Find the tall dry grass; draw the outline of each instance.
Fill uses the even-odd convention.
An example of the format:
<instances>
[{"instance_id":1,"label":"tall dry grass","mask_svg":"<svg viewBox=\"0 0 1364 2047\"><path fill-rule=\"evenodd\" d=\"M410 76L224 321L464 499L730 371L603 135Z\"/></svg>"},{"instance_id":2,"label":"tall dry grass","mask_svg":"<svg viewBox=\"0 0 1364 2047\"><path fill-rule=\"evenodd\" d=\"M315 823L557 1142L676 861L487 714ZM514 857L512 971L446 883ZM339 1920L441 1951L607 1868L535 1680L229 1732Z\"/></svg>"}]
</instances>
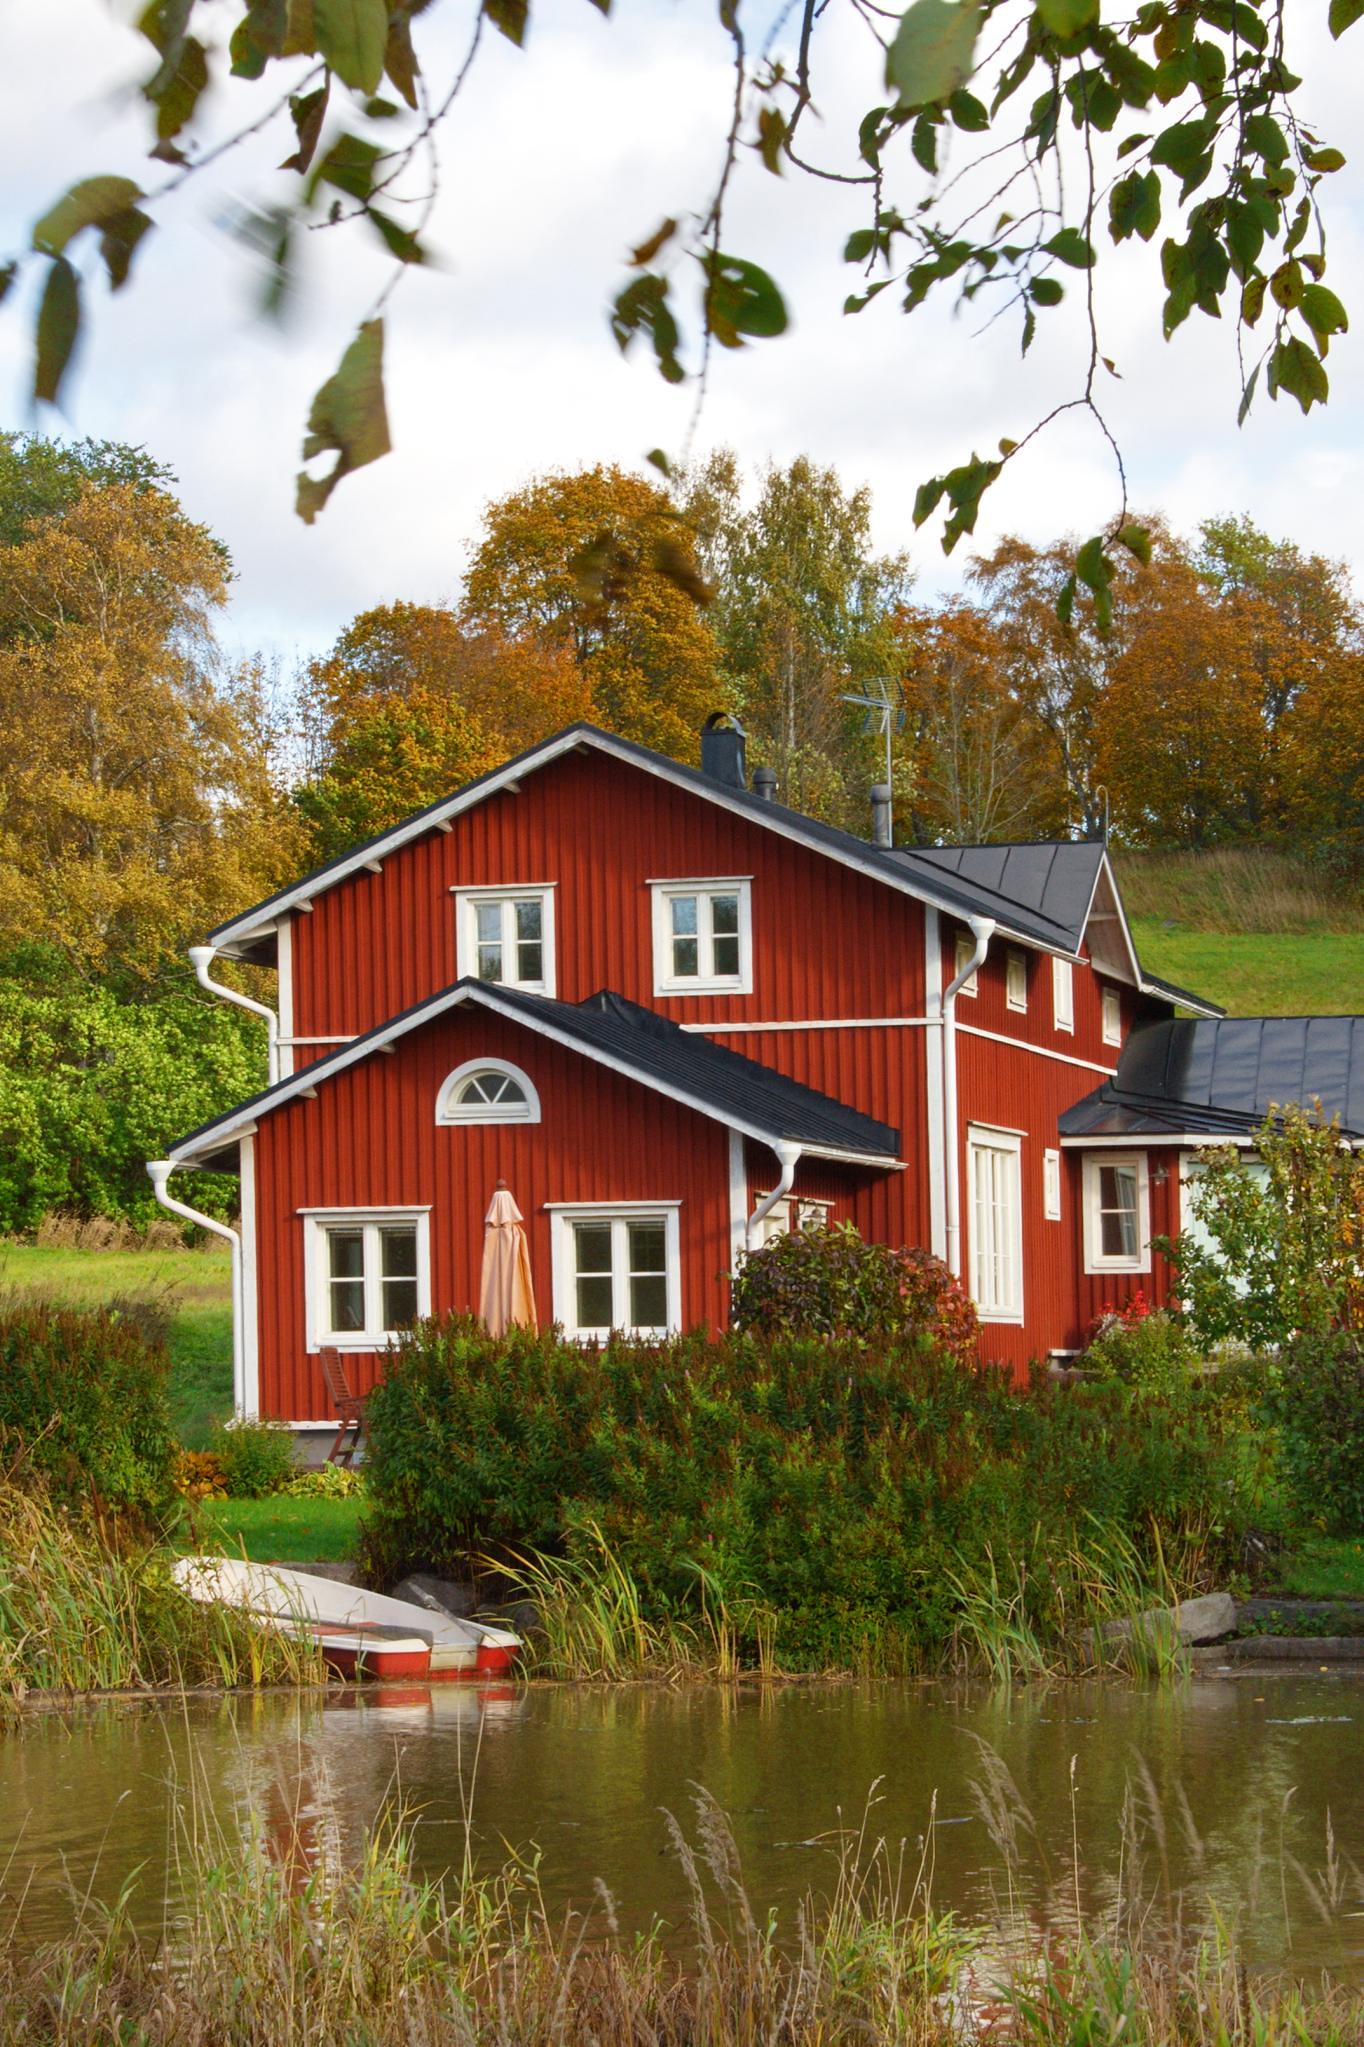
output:
<instances>
[{"instance_id":1,"label":"tall dry grass","mask_svg":"<svg viewBox=\"0 0 1364 2047\"><path fill-rule=\"evenodd\" d=\"M1352 931L1364 925L1364 896L1357 887L1340 886L1299 858L1263 849L1225 848L1199 853L1118 852L1115 864L1126 907L1131 917L1169 921L1184 928L1231 934L1288 933L1317 930Z\"/></svg>"},{"instance_id":2,"label":"tall dry grass","mask_svg":"<svg viewBox=\"0 0 1364 2047\"><path fill-rule=\"evenodd\" d=\"M588 1913L551 1914L532 1864L515 1860L490 1879L464 1868L441 1884L415 1874L410 1830L401 1819L379 1826L347 1861L332 1834L275 1829L229 1838L205 1830L183 1848L177 1891L156 1934L140 1932L132 1886L107 1910L83 1902L71 1937L36 1949L24 1946L20 1920L0 1940L0 2045L116 2043L152 2047L587 2047L947 2047L950 2042L1026 2047L1354 2047L1364 2041L1364 2001L1356 1989L1252 1976L1227 1925L1206 1907L1187 1925L1180 1900L1138 1880L1154 1821L1134 1818L1119 1898L1087 1924L1079 1856L1022 1904L1022 1861L1032 1819L1000 1760L985 1749L977 1802L1003 1862L994 1922L969 1927L934 1905L931 1824L918 1847L890 1843L877 1833L874 1798L857 1824L841 1831L828 1885L782 1915L753 1905L726 1814L700 1789L688 1828L666 1814L663 1823L688 1899L683 1923L630 1938L619 1929L615 1902L600 1886ZM1336 1860L1334 1910L1351 1910L1360 1885Z\"/></svg>"},{"instance_id":3,"label":"tall dry grass","mask_svg":"<svg viewBox=\"0 0 1364 2047\"><path fill-rule=\"evenodd\" d=\"M324 1677L320 1658L313 1649L228 1607L203 1605L190 1600L171 1580L172 1553L162 1545L122 1540L116 1528L100 1529L93 1521L53 1503L36 1478L19 1485L12 1476L0 1476L0 1713L14 1714L29 1692L81 1693L135 1689L175 1689L317 1683Z\"/></svg>"}]
</instances>

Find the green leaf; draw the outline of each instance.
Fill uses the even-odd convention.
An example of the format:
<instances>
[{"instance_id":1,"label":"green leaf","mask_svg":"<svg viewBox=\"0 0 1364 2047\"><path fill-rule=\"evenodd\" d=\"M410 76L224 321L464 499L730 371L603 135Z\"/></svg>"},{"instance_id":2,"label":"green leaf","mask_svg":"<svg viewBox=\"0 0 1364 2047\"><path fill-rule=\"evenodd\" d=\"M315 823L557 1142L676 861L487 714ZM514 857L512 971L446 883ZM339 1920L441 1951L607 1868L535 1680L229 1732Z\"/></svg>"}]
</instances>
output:
<instances>
[{"instance_id":1,"label":"green leaf","mask_svg":"<svg viewBox=\"0 0 1364 2047\"><path fill-rule=\"evenodd\" d=\"M627 351L636 334L642 330L650 334L660 373L670 384L683 382L685 372L677 354L680 336L676 321L668 304L668 280L656 273L647 273L631 280L618 294L612 306L611 323L613 333L622 353Z\"/></svg>"},{"instance_id":2,"label":"green leaf","mask_svg":"<svg viewBox=\"0 0 1364 2047\"><path fill-rule=\"evenodd\" d=\"M288 25L288 0L250 0L245 13L233 31L229 45L232 75L252 79L260 78L270 60L283 54Z\"/></svg>"},{"instance_id":3,"label":"green leaf","mask_svg":"<svg viewBox=\"0 0 1364 2047\"><path fill-rule=\"evenodd\" d=\"M935 510L943 495L946 487L945 478L937 477L928 480L919 486L916 492L912 517L916 528L922 526Z\"/></svg>"},{"instance_id":4,"label":"green leaf","mask_svg":"<svg viewBox=\"0 0 1364 2047\"><path fill-rule=\"evenodd\" d=\"M1338 40L1364 13L1364 0L1330 0L1328 20L1331 36Z\"/></svg>"},{"instance_id":5,"label":"green leaf","mask_svg":"<svg viewBox=\"0 0 1364 2047\"><path fill-rule=\"evenodd\" d=\"M1317 339L1320 350L1324 355L1328 338L1333 334L1348 331L1349 323L1346 309L1338 297L1325 286L1314 283L1306 286L1302 294L1299 311Z\"/></svg>"},{"instance_id":6,"label":"green leaf","mask_svg":"<svg viewBox=\"0 0 1364 2047\"><path fill-rule=\"evenodd\" d=\"M877 235L874 229L863 228L854 231L849 235L845 244L843 255L845 261L859 263L864 262L873 252L876 247Z\"/></svg>"},{"instance_id":7,"label":"green leaf","mask_svg":"<svg viewBox=\"0 0 1364 2047\"><path fill-rule=\"evenodd\" d=\"M1302 339L1296 337L1279 343L1270 359L1267 387L1273 399L1281 389L1297 399L1305 415L1314 403L1325 403L1329 394L1329 379L1317 353Z\"/></svg>"},{"instance_id":8,"label":"green leaf","mask_svg":"<svg viewBox=\"0 0 1364 2047\"><path fill-rule=\"evenodd\" d=\"M1263 273L1257 272L1247 280L1242 294L1241 317L1246 326L1255 326L1263 309L1268 281Z\"/></svg>"},{"instance_id":9,"label":"green leaf","mask_svg":"<svg viewBox=\"0 0 1364 2047\"><path fill-rule=\"evenodd\" d=\"M39 307L36 329L34 399L55 404L72 357L80 325L79 283L76 272L65 256L59 255L52 259Z\"/></svg>"},{"instance_id":10,"label":"green leaf","mask_svg":"<svg viewBox=\"0 0 1364 2047\"><path fill-rule=\"evenodd\" d=\"M389 29L389 12L385 0L313 0L313 28L317 49L333 71L351 89L371 96L375 93L383 76Z\"/></svg>"},{"instance_id":11,"label":"green leaf","mask_svg":"<svg viewBox=\"0 0 1364 2047\"><path fill-rule=\"evenodd\" d=\"M1102 536L1093 536L1082 545L1076 556L1075 572L1078 579L1089 588L1094 598L1096 623L1101 633L1109 631L1112 621L1112 588L1113 566L1104 549Z\"/></svg>"},{"instance_id":12,"label":"green leaf","mask_svg":"<svg viewBox=\"0 0 1364 2047\"><path fill-rule=\"evenodd\" d=\"M936 175L938 167L937 154L937 137L938 117L932 112L922 112L915 120L911 137L912 154L921 167L931 175Z\"/></svg>"},{"instance_id":13,"label":"green leaf","mask_svg":"<svg viewBox=\"0 0 1364 2047\"><path fill-rule=\"evenodd\" d=\"M125 212L143 196L141 188L128 178L102 174L78 182L36 223L32 231L32 248L41 253L54 256L62 255L73 236L87 227L101 227Z\"/></svg>"},{"instance_id":14,"label":"green leaf","mask_svg":"<svg viewBox=\"0 0 1364 2047\"><path fill-rule=\"evenodd\" d=\"M1334 173L1345 166L1346 158L1339 149L1332 147L1304 149L1304 160L1309 169L1324 174Z\"/></svg>"},{"instance_id":15,"label":"green leaf","mask_svg":"<svg viewBox=\"0 0 1364 2047\"><path fill-rule=\"evenodd\" d=\"M392 11L385 54L385 69L387 76L410 108L416 110L418 103L416 82L420 69L411 38L410 23L407 10L403 8Z\"/></svg>"},{"instance_id":16,"label":"green leaf","mask_svg":"<svg viewBox=\"0 0 1364 2047\"><path fill-rule=\"evenodd\" d=\"M1149 566L1152 552L1152 542L1149 530L1134 522L1129 522L1117 531L1116 539L1144 566Z\"/></svg>"},{"instance_id":17,"label":"green leaf","mask_svg":"<svg viewBox=\"0 0 1364 2047\"><path fill-rule=\"evenodd\" d=\"M1178 123L1158 135L1150 150L1150 162L1170 168L1182 179L1182 197L1186 197L1210 173L1217 117L1207 116Z\"/></svg>"},{"instance_id":18,"label":"green leaf","mask_svg":"<svg viewBox=\"0 0 1364 2047\"><path fill-rule=\"evenodd\" d=\"M1055 608L1058 621L1066 626L1071 625L1077 588L1076 577L1072 572L1064 581L1057 596Z\"/></svg>"},{"instance_id":19,"label":"green leaf","mask_svg":"<svg viewBox=\"0 0 1364 2047\"><path fill-rule=\"evenodd\" d=\"M1059 280L1046 276L1040 276L1031 283L1029 295L1033 302L1044 307L1052 307L1062 302L1064 295L1064 288Z\"/></svg>"},{"instance_id":20,"label":"green leaf","mask_svg":"<svg viewBox=\"0 0 1364 2047\"><path fill-rule=\"evenodd\" d=\"M782 156L788 134L788 122L779 110L770 106L763 106L758 112L756 149L765 168L773 175L782 176Z\"/></svg>"},{"instance_id":21,"label":"green leaf","mask_svg":"<svg viewBox=\"0 0 1364 2047\"><path fill-rule=\"evenodd\" d=\"M520 48L523 44L529 16L529 0L483 0L482 12L502 34Z\"/></svg>"},{"instance_id":22,"label":"green leaf","mask_svg":"<svg viewBox=\"0 0 1364 2047\"><path fill-rule=\"evenodd\" d=\"M321 184L326 183L362 202L367 202L373 192L375 164L383 152L380 145L347 133L340 136L317 166L307 189L307 195L310 201Z\"/></svg>"},{"instance_id":23,"label":"green leaf","mask_svg":"<svg viewBox=\"0 0 1364 2047\"><path fill-rule=\"evenodd\" d=\"M945 100L968 81L974 69L975 51L982 15L982 0L916 0L905 10L886 56L886 80L902 106L920 107Z\"/></svg>"},{"instance_id":24,"label":"green leaf","mask_svg":"<svg viewBox=\"0 0 1364 2047\"><path fill-rule=\"evenodd\" d=\"M1237 417L1238 428L1243 425L1251 409L1258 380L1260 365L1257 363L1245 385L1238 410Z\"/></svg>"},{"instance_id":25,"label":"green leaf","mask_svg":"<svg viewBox=\"0 0 1364 2047\"><path fill-rule=\"evenodd\" d=\"M279 168L294 170L301 174L306 173L312 161L321 133L329 98L330 80L328 76L320 87L305 95L295 95L290 98L289 107L295 130L298 146L294 154L283 161Z\"/></svg>"},{"instance_id":26,"label":"green leaf","mask_svg":"<svg viewBox=\"0 0 1364 2047\"><path fill-rule=\"evenodd\" d=\"M1045 251L1072 268L1085 269L1094 266L1095 258L1093 248L1084 234L1078 228L1068 227L1060 230L1042 246Z\"/></svg>"},{"instance_id":27,"label":"green leaf","mask_svg":"<svg viewBox=\"0 0 1364 2047\"><path fill-rule=\"evenodd\" d=\"M209 82L205 47L194 37L186 36L178 47L173 62L168 60L155 80L144 89L146 95L157 107L156 128L159 144L166 145L190 123L200 97Z\"/></svg>"},{"instance_id":28,"label":"green leaf","mask_svg":"<svg viewBox=\"0 0 1364 2047\"><path fill-rule=\"evenodd\" d=\"M403 264L420 265L427 261L427 253L416 232L393 219L377 208L366 208L366 217L374 227L392 254Z\"/></svg>"},{"instance_id":29,"label":"green leaf","mask_svg":"<svg viewBox=\"0 0 1364 2047\"><path fill-rule=\"evenodd\" d=\"M109 221L101 231L100 251L106 266L111 289L119 290L127 280L134 253L143 236L154 225L149 216L137 208L130 208Z\"/></svg>"},{"instance_id":30,"label":"green leaf","mask_svg":"<svg viewBox=\"0 0 1364 2047\"><path fill-rule=\"evenodd\" d=\"M967 132L983 132L989 128L989 114L983 103L963 87L952 93L947 104L948 114L957 128Z\"/></svg>"},{"instance_id":31,"label":"green leaf","mask_svg":"<svg viewBox=\"0 0 1364 2047\"><path fill-rule=\"evenodd\" d=\"M770 275L754 263L717 252L708 252L702 260L707 277L705 312L710 330L723 346L741 346L740 336L771 337L783 333L790 321L782 295Z\"/></svg>"},{"instance_id":32,"label":"green leaf","mask_svg":"<svg viewBox=\"0 0 1364 2047\"><path fill-rule=\"evenodd\" d=\"M1099 20L1099 0L1037 0L1037 15L1045 29L1050 33L1064 39L1072 36Z\"/></svg>"},{"instance_id":33,"label":"green leaf","mask_svg":"<svg viewBox=\"0 0 1364 2047\"><path fill-rule=\"evenodd\" d=\"M338 459L330 473L315 479L302 470L298 475L296 509L302 521L311 525L343 477L387 454L391 447L386 411L383 380L383 319L363 322L333 375L320 387L313 400L302 450L304 462L333 449Z\"/></svg>"},{"instance_id":34,"label":"green leaf","mask_svg":"<svg viewBox=\"0 0 1364 2047\"><path fill-rule=\"evenodd\" d=\"M1162 209L1159 173L1132 171L1116 183L1110 194L1110 235L1115 242L1121 242L1135 233L1148 242L1159 226Z\"/></svg>"}]
</instances>

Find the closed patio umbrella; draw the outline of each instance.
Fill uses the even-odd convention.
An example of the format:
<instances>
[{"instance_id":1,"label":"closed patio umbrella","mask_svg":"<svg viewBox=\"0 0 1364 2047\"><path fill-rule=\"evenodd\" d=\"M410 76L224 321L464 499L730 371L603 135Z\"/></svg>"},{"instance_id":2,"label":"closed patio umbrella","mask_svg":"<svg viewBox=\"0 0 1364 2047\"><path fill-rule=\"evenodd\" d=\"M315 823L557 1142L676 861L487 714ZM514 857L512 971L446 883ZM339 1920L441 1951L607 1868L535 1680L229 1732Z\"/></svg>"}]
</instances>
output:
<instances>
[{"instance_id":1,"label":"closed patio umbrella","mask_svg":"<svg viewBox=\"0 0 1364 2047\"><path fill-rule=\"evenodd\" d=\"M485 1221L485 1237L481 1279L479 1315L492 1336L501 1336L513 1324L534 1327L537 1319L527 1240L521 1213L503 1181L498 1182Z\"/></svg>"}]
</instances>

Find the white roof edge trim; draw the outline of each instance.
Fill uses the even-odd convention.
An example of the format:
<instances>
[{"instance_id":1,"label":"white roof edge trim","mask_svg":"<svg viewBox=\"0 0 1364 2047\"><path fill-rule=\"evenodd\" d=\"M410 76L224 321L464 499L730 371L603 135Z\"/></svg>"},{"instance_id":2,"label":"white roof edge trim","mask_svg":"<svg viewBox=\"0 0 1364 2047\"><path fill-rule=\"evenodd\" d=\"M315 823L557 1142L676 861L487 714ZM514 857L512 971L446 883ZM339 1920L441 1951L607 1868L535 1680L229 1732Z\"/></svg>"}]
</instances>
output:
<instances>
[{"instance_id":1,"label":"white roof edge trim","mask_svg":"<svg viewBox=\"0 0 1364 2047\"><path fill-rule=\"evenodd\" d=\"M612 735L572 727L475 785L456 793L415 820L408 820L316 876L311 887L307 878L279 898L269 900L268 911L255 921L250 911L223 927L214 942L219 952L267 933L283 915L411 841L501 791L503 787L573 751L590 747L621 762L686 788L689 793L735 812L722 784L698 789L671 772L676 765L660 756L641 760L614 743ZM960 920L971 914L961 906L933 893L908 875L902 880L851 854L830 849L781 816L758 817L745 809L738 813L761 827ZM1063 949L998 921L998 931L1010 940L1040 951L1063 953Z\"/></svg>"},{"instance_id":2,"label":"white roof edge trim","mask_svg":"<svg viewBox=\"0 0 1364 2047\"><path fill-rule=\"evenodd\" d=\"M1062 1149L1141 1150L1167 1148L1205 1149L1225 1145L1254 1149L1256 1136L1233 1133L1145 1132L1105 1135L1060 1136L1059 1142Z\"/></svg>"},{"instance_id":3,"label":"white roof edge trim","mask_svg":"<svg viewBox=\"0 0 1364 2047\"><path fill-rule=\"evenodd\" d=\"M303 1095L388 1044L466 1001L485 1007L576 1053L713 1121L767 1146L777 1141L771 1133L724 1114L698 1098L653 1079L602 1050L584 1044L546 1018L536 1018L501 1000L490 985L444 991L399 1021L305 1067L278 1086L268 1104L256 1100L239 1116L230 1114L188 1143L175 1147L166 1155L178 1165L190 1164L201 1155L217 1151L252 1128L262 1107L274 1110ZM890 1170L900 1165L885 1154L802 1145L802 1153Z\"/></svg>"},{"instance_id":4,"label":"white roof edge trim","mask_svg":"<svg viewBox=\"0 0 1364 2047\"><path fill-rule=\"evenodd\" d=\"M1100 883L1103 878L1107 877L1117 911L1124 942L1132 972L1132 985L1141 993L1143 980L1141 965L1131 933L1126 911L1106 842L1102 849L1101 859L1097 866L1082 926L1082 935L1087 933Z\"/></svg>"},{"instance_id":5,"label":"white roof edge trim","mask_svg":"<svg viewBox=\"0 0 1364 2047\"><path fill-rule=\"evenodd\" d=\"M1196 996L1190 991L1175 991L1171 985L1161 983L1143 976L1139 984L1139 992L1150 994L1160 999L1173 1002L1179 1007L1186 1008L1209 1020L1223 1020L1227 1013L1218 1006Z\"/></svg>"}]
</instances>

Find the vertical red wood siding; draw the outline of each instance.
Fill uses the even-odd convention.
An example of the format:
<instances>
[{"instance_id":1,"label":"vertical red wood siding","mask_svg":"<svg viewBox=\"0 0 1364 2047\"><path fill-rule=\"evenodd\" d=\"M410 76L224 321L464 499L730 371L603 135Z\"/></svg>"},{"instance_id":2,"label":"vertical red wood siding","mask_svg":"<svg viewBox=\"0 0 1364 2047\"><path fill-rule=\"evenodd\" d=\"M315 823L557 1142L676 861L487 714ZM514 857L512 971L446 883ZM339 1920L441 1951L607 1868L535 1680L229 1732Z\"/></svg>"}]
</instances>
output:
<instances>
[{"instance_id":1,"label":"vertical red wood siding","mask_svg":"<svg viewBox=\"0 0 1364 2047\"><path fill-rule=\"evenodd\" d=\"M262 1275L258 1320L262 1412L292 1421L323 1419L329 1411L320 1372L306 1348L303 1208L429 1207L432 1310L472 1311L477 1304L485 1212L498 1178L505 1179L527 1222L538 1311L546 1323L553 1314L549 1202L647 1200L680 1201L682 1317L685 1325L724 1323L728 1293L721 1276L729 1265L728 1133L720 1126L486 1011L454 1011L400 1040L392 1056L376 1055L321 1083L315 1098L298 1097L261 1121L257 1137L257 1262ZM482 1056L507 1058L527 1072L539 1093L543 1120L539 1125L436 1126L435 1105L441 1083L464 1060ZM382 1364L372 1353L349 1356L357 1391L372 1384Z\"/></svg>"}]
</instances>

